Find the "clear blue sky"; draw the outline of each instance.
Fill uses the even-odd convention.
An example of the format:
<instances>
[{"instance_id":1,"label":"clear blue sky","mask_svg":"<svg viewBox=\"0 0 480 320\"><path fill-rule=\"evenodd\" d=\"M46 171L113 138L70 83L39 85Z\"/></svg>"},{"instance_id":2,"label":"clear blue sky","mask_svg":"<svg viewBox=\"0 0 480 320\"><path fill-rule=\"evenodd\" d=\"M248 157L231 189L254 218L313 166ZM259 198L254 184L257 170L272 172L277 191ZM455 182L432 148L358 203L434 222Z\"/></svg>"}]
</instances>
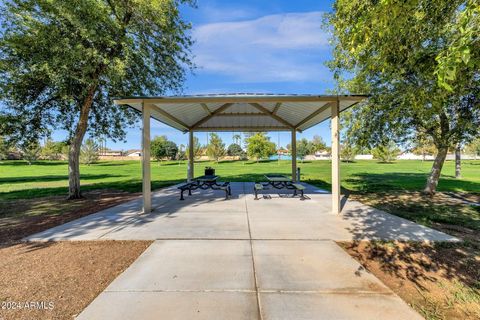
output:
<instances>
[{"instance_id":1,"label":"clear blue sky","mask_svg":"<svg viewBox=\"0 0 480 320\"><path fill-rule=\"evenodd\" d=\"M214 0L198 0L198 8L182 7L182 12L186 20L191 21L193 25L192 36L196 41L193 51L198 68L193 75L189 75L185 87L184 94L249 92L268 93L324 93L335 86L331 73L323 63L331 58L331 48L328 42L328 36L321 27L323 13L331 10L332 1L304 0L291 1L250 0L236 1ZM187 144L188 136L152 120L152 136L165 135L177 143ZM140 147L140 128L128 130L127 143L107 141L107 147L118 150L135 149ZM298 139L304 137L309 139L317 134L330 144L329 122L327 121L298 135ZM290 133L270 133L273 142L286 146L290 139ZM233 133L221 133L222 138L226 144L231 143ZM201 143L206 143L206 133L197 133ZM54 138L61 141L64 137L58 132Z\"/></svg>"}]
</instances>

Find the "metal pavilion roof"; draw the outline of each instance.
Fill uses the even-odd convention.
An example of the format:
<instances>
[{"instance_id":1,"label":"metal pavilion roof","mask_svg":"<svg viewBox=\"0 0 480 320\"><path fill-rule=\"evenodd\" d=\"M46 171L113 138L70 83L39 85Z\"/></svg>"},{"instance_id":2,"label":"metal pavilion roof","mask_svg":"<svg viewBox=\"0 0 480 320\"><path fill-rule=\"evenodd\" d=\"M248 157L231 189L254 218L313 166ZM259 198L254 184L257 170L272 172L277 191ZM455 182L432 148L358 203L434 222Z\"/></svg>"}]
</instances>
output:
<instances>
[{"instance_id":1,"label":"metal pavilion roof","mask_svg":"<svg viewBox=\"0 0 480 320\"><path fill-rule=\"evenodd\" d=\"M181 131L186 132L190 130L197 131L288 131L295 130L301 132L331 117L331 106L338 101L341 112L365 99L367 95L309 95L237 93L234 94L218 94L150 97L124 97L113 100L117 105L127 105L140 111L143 105L151 106L152 117L157 120Z\"/></svg>"}]
</instances>

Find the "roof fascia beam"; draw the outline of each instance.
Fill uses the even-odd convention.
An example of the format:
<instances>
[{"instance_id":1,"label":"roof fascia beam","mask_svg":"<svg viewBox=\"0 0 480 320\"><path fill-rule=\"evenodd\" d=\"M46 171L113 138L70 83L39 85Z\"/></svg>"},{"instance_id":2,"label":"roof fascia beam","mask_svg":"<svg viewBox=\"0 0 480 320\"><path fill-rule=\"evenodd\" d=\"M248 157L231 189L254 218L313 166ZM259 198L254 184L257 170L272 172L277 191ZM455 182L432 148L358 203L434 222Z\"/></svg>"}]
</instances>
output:
<instances>
[{"instance_id":1,"label":"roof fascia beam","mask_svg":"<svg viewBox=\"0 0 480 320\"><path fill-rule=\"evenodd\" d=\"M326 102L336 101L336 96L284 96L286 97L278 96L250 96L244 97L240 96L234 97L225 97L219 96L217 97L147 97L127 99L121 99L117 100L119 104L128 103L140 103L142 99L147 103L169 104L170 103L252 103L275 102L275 103L282 102L305 102L328 101ZM345 98L345 100L356 100L355 96L350 96ZM365 98L363 96L360 100Z\"/></svg>"}]
</instances>

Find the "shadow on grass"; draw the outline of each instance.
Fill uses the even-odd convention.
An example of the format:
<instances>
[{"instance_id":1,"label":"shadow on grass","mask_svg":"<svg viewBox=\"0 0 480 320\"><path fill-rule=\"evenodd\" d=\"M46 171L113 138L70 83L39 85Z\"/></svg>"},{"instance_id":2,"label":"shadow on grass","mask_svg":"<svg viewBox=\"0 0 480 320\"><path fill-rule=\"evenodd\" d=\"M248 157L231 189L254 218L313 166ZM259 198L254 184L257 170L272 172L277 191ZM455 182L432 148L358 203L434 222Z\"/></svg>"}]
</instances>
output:
<instances>
[{"instance_id":1,"label":"shadow on grass","mask_svg":"<svg viewBox=\"0 0 480 320\"><path fill-rule=\"evenodd\" d=\"M109 167L110 166L115 167L122 166L131 165L131 163L126 161L117 161L115 162L109 162L103 163L101 162L92 164L91 166ZM140 165L140 162L139 163Z\"/></svg>"},{"instance_id":2,"label":"shadow on grass","mask_svg":"<svg viewBox=\"0 0 480 320\"><path fill-rule=\"evenodd\" d=\"M163 162L159 161L156 161L151 163L152 167L154 165L162 166L160 167L167 166L179 166L179 162L174 162L168 161ZM186 165L186 163L181 161L180 162L180 166L182 165Z\"/></svg>"},{"instance_id":3,"label":"shadow on grass","mask_svg":"<svg viewBox=\"0 0 480 320\"><path fill-rule=\"evenodd\" d=\"M57 196L68 195L68 188L66 185L65 187L35 188L26 189L7 192L0 192L0 199L3 200L26 199L49 196ZM81 184L81 191L90 191L100 189L107 189L118 190L133 193L142 191L142 181L139 179L130 179L132 180L106 182L87 184ZM184 181L184 179L171 179L173 180L152 181L152 190L154 190L170 186Z\"/></svg>"},{"instance_id":4,"label":"shadow on grass","mask_svg":"<svg viewBox=\"0 0 480 320\"><path fill-rule=\"evenodd\" d=\"M59 161L34 161L31 166L54 166L65 165L69 163L67 161L63 161L57 160ZM16 166L29 166L27 162L23 160L5 160L0 162L1 165Z\"/></svg>"},{"instance_id":5,"label":"shadow on grass","mask_svg":"<svg viewBox=\"0 0 480 320\"><path fill-rule=\"evenodd\" d=\"M360 192L382 192L396 190L402 190L417 191L422 190L428 177L428 173L416 173L394 172L387 173L353 173L350 178L343 180L349 184L353 190ZM452 176L446 175L442 175L438 185L438 191L447 190L459 191L466 190L480 190L480 183L466 180L456 179Z\"/></svg>"},{"instance_id":6,"label":"shadow on grass","mask_svg":"<svg viewBox=\"0 0 480 320\"><path fill-rule=\"evenodd\" d=\"M253 161L247 161L243 163L246 165L252 165L254 164L265 163L263 164L267 163L278 162L278 160L264 159L263 160Z\"/></svg>"},{"instance_id":7,"label":"shadow on grass","mask_svg":"<svg viewBox=\"0 0 480 320\"><path fill-rule=\"evenodd\" d=\"M68 175L47 175L45 176L32 176L12 177L8 177L0 178L0 183L4 183L37 182L60 181L68 180ZM93 180L109 178L117 177L121 177L121 175L103 174L81 174L81 180Z\"/></svg>"}]
</instances>

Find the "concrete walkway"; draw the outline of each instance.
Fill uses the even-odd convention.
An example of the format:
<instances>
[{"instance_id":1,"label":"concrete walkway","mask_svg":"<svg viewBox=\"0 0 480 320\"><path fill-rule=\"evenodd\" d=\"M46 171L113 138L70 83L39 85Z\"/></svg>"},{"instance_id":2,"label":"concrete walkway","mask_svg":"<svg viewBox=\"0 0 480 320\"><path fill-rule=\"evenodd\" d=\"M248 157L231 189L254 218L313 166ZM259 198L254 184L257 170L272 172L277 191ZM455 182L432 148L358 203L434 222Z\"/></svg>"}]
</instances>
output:
<instances>
[{"instance_id":1,"label":"concrete walkway","mask_svg":"<svg viewBox=\"0 0 480 320\"><path fill-rule=\"evenodd\" d=\"M332 241L278 240L160 240L154 242L141 256L82 312L78 318L83 320L124 319L183 319L228 320L243 319L247 320L258 319L398 319L413 320L422 318L371 274L367 273L361 266Z\"/></svg>"},{"instance_id":2,"label":"concrete walkway","mask_svg":"<svg viewBox=\"0 0 480 320\"><path fill-rule=\"evenodd\" d=\"M372 239L396 239L426 241L456 241L453 237L352 201L346 201L342 215L330 214L330 195L307 184L308 201L273 192L256 201L252 198L252 183L233 183L232 188L233 198L225 201L221 192L198 192L184 201L178 201L178 191L173 187L154 193L154 212L147 215L139 215L141 200L135 200L77 220L32 236L27 240L100 240L113 239L134 240L149 239L155 241L127 270L116 279L79 315L79 319L327 319L422 319L417 313L339 247L333 240Z\"/></svg>"}]
</instances>

